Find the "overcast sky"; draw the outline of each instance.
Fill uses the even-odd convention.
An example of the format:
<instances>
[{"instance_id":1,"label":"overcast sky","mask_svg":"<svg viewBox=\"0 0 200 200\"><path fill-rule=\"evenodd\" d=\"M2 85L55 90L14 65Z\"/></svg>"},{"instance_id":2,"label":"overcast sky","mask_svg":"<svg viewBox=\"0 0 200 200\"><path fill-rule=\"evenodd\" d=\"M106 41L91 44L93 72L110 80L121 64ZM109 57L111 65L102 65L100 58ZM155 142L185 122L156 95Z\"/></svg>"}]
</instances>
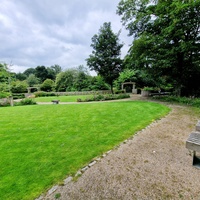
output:
<instances>
[{"instance_id":1,"label":"overcast sky","mask_svg":"<svg viewBox=\"0 0 200 200\"><path fill-rule=\"evenodd\" d=\"M96 35L104 22L111 22L113 32L116 33L122 28L120 39L124 46L122 50L122 59L127 51L131 42L131 38L127 36L128 32L124 30L120 21L120 17L116 13L116 11L119 0L18 0L0 0L0 62L3 62L14 65L10 68L15 72L22 72L28 68L43 65L47 67L57 64L61 66L64 69L75 67L82 65L86 66L86 59L92 51L91 44L91 39L95 33Z\"/></svg>"}]
</instances>

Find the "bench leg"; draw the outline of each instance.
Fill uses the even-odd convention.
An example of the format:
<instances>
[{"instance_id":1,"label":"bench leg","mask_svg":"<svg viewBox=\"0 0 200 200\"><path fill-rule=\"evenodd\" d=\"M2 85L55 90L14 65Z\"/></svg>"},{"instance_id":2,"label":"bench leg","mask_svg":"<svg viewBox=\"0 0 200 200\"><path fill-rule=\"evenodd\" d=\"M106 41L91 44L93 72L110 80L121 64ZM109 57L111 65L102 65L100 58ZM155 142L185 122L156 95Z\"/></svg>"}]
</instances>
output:
<instances>
[{"instance_id":1,"label":"bench leg","mask_svg":"<svg viewBox=\"0 0 200 200\"><path fill-rule=\"evenodd\" d=\"M198 155L197 157L196 151L194 151L193 156L193 166L199 169L200 169L200 158Z\"/></svg>"}]
</instances>

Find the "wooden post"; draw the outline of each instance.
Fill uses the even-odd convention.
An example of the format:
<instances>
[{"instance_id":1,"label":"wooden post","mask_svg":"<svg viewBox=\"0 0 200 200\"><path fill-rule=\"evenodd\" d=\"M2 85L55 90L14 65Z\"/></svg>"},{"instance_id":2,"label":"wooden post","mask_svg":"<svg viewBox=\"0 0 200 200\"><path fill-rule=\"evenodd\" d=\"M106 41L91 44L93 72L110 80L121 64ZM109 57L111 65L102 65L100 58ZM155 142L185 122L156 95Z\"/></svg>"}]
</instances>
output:
<instances>
[{"instance_id":1,"label":"wooden post","mask_svg":"<svg viewBox=\"0 0 200 200\"><path fill-rule=\"evenodd\" d=\"M13 97L11 96L9 96L10 104L10 106L14 106L13 99Z\"/></svg>"}]
</instances>

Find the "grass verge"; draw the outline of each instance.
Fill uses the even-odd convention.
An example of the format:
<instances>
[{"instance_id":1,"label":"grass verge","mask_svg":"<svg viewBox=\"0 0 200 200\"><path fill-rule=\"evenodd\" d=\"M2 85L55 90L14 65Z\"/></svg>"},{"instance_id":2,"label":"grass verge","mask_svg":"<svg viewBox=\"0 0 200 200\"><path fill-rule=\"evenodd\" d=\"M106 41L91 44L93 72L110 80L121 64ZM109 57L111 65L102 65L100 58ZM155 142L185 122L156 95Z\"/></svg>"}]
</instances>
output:
<instances>
[{"instance_id":1,"label":"grass verge","mask_svg":"<svg viewBox=\"0 0 200 200\"><path fill-rule=\"evenodd\" d=\"M53 185L60 183L68 175L74 175L78 170L95 157L100 155L104 152L111 149L122 141L128 138L136 132L149 124L153 121L160 118L169 112L169 108L160 104L145 102L132 102L128 101L124 102L101 103L69 105L55 105L7 107L1 108L0 117L0 150L1 154L0 159L0 195L1 199L34 199Z\"/></svg>"},{"instance_id":2,"label":"grass verge","mask_svg":"<svg viewBox=\"0 0 200 200\"><path fill-rule=\"evenodd\" d=\"M38 97L34 99L36 102L51 102L53 100L60 100L60 102L77 102L77 99L85 99L93 97L93 95L76 95L74 96L59 96L43 97Z\"/></svg>"}]
</instances>

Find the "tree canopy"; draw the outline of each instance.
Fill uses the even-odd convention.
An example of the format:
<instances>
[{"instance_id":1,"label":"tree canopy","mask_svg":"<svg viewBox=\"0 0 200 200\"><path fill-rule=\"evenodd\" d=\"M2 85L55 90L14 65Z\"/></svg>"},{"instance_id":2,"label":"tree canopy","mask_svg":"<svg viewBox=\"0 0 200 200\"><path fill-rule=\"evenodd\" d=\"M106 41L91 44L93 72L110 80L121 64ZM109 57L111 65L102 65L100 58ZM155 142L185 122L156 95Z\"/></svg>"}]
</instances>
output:
<instances>
[{"instance_id":1,"label":"tree canopy","mask_svg":"<svg viewBox=\"0 0 200 200\"><path fill-rule=\"evenodd\" d=\"M171 1L161 0L154 1L150 0L123 0L119 3L117 13L122 16L122 21L123 23L129 31L129 35L134 37L133 44L125 61L129 61L129 67L146 70L149 75L153 76L156 81L162 77L163 82L168 82L172 83L178 94L189 95L198 93L200 72L200 62L199 58L200 50L200 1L192 0L183 0L185 1L175 0Z\"/></svg>"},{"instance_id":2,"label":"tree canopy","mask_svg":"<svg viewBox=\"0 0 200 200\"><path fill-rule=\"evenodd\" d=\"M112 94L113 92L113 81L118 77L120 72L122 71L122 61L120 58L121 49L123 45L119 43L119 33L117 34L113 33L110 22L105 22L102 27L100 27L99 33L94 35L92 38L92 42L91 46L93 49L92 53L87 60L87 65L88 65L90 69L95 71L101 76L104 78L105 82L109 84L111 88Z\"/></svg>"}]
</instances>

